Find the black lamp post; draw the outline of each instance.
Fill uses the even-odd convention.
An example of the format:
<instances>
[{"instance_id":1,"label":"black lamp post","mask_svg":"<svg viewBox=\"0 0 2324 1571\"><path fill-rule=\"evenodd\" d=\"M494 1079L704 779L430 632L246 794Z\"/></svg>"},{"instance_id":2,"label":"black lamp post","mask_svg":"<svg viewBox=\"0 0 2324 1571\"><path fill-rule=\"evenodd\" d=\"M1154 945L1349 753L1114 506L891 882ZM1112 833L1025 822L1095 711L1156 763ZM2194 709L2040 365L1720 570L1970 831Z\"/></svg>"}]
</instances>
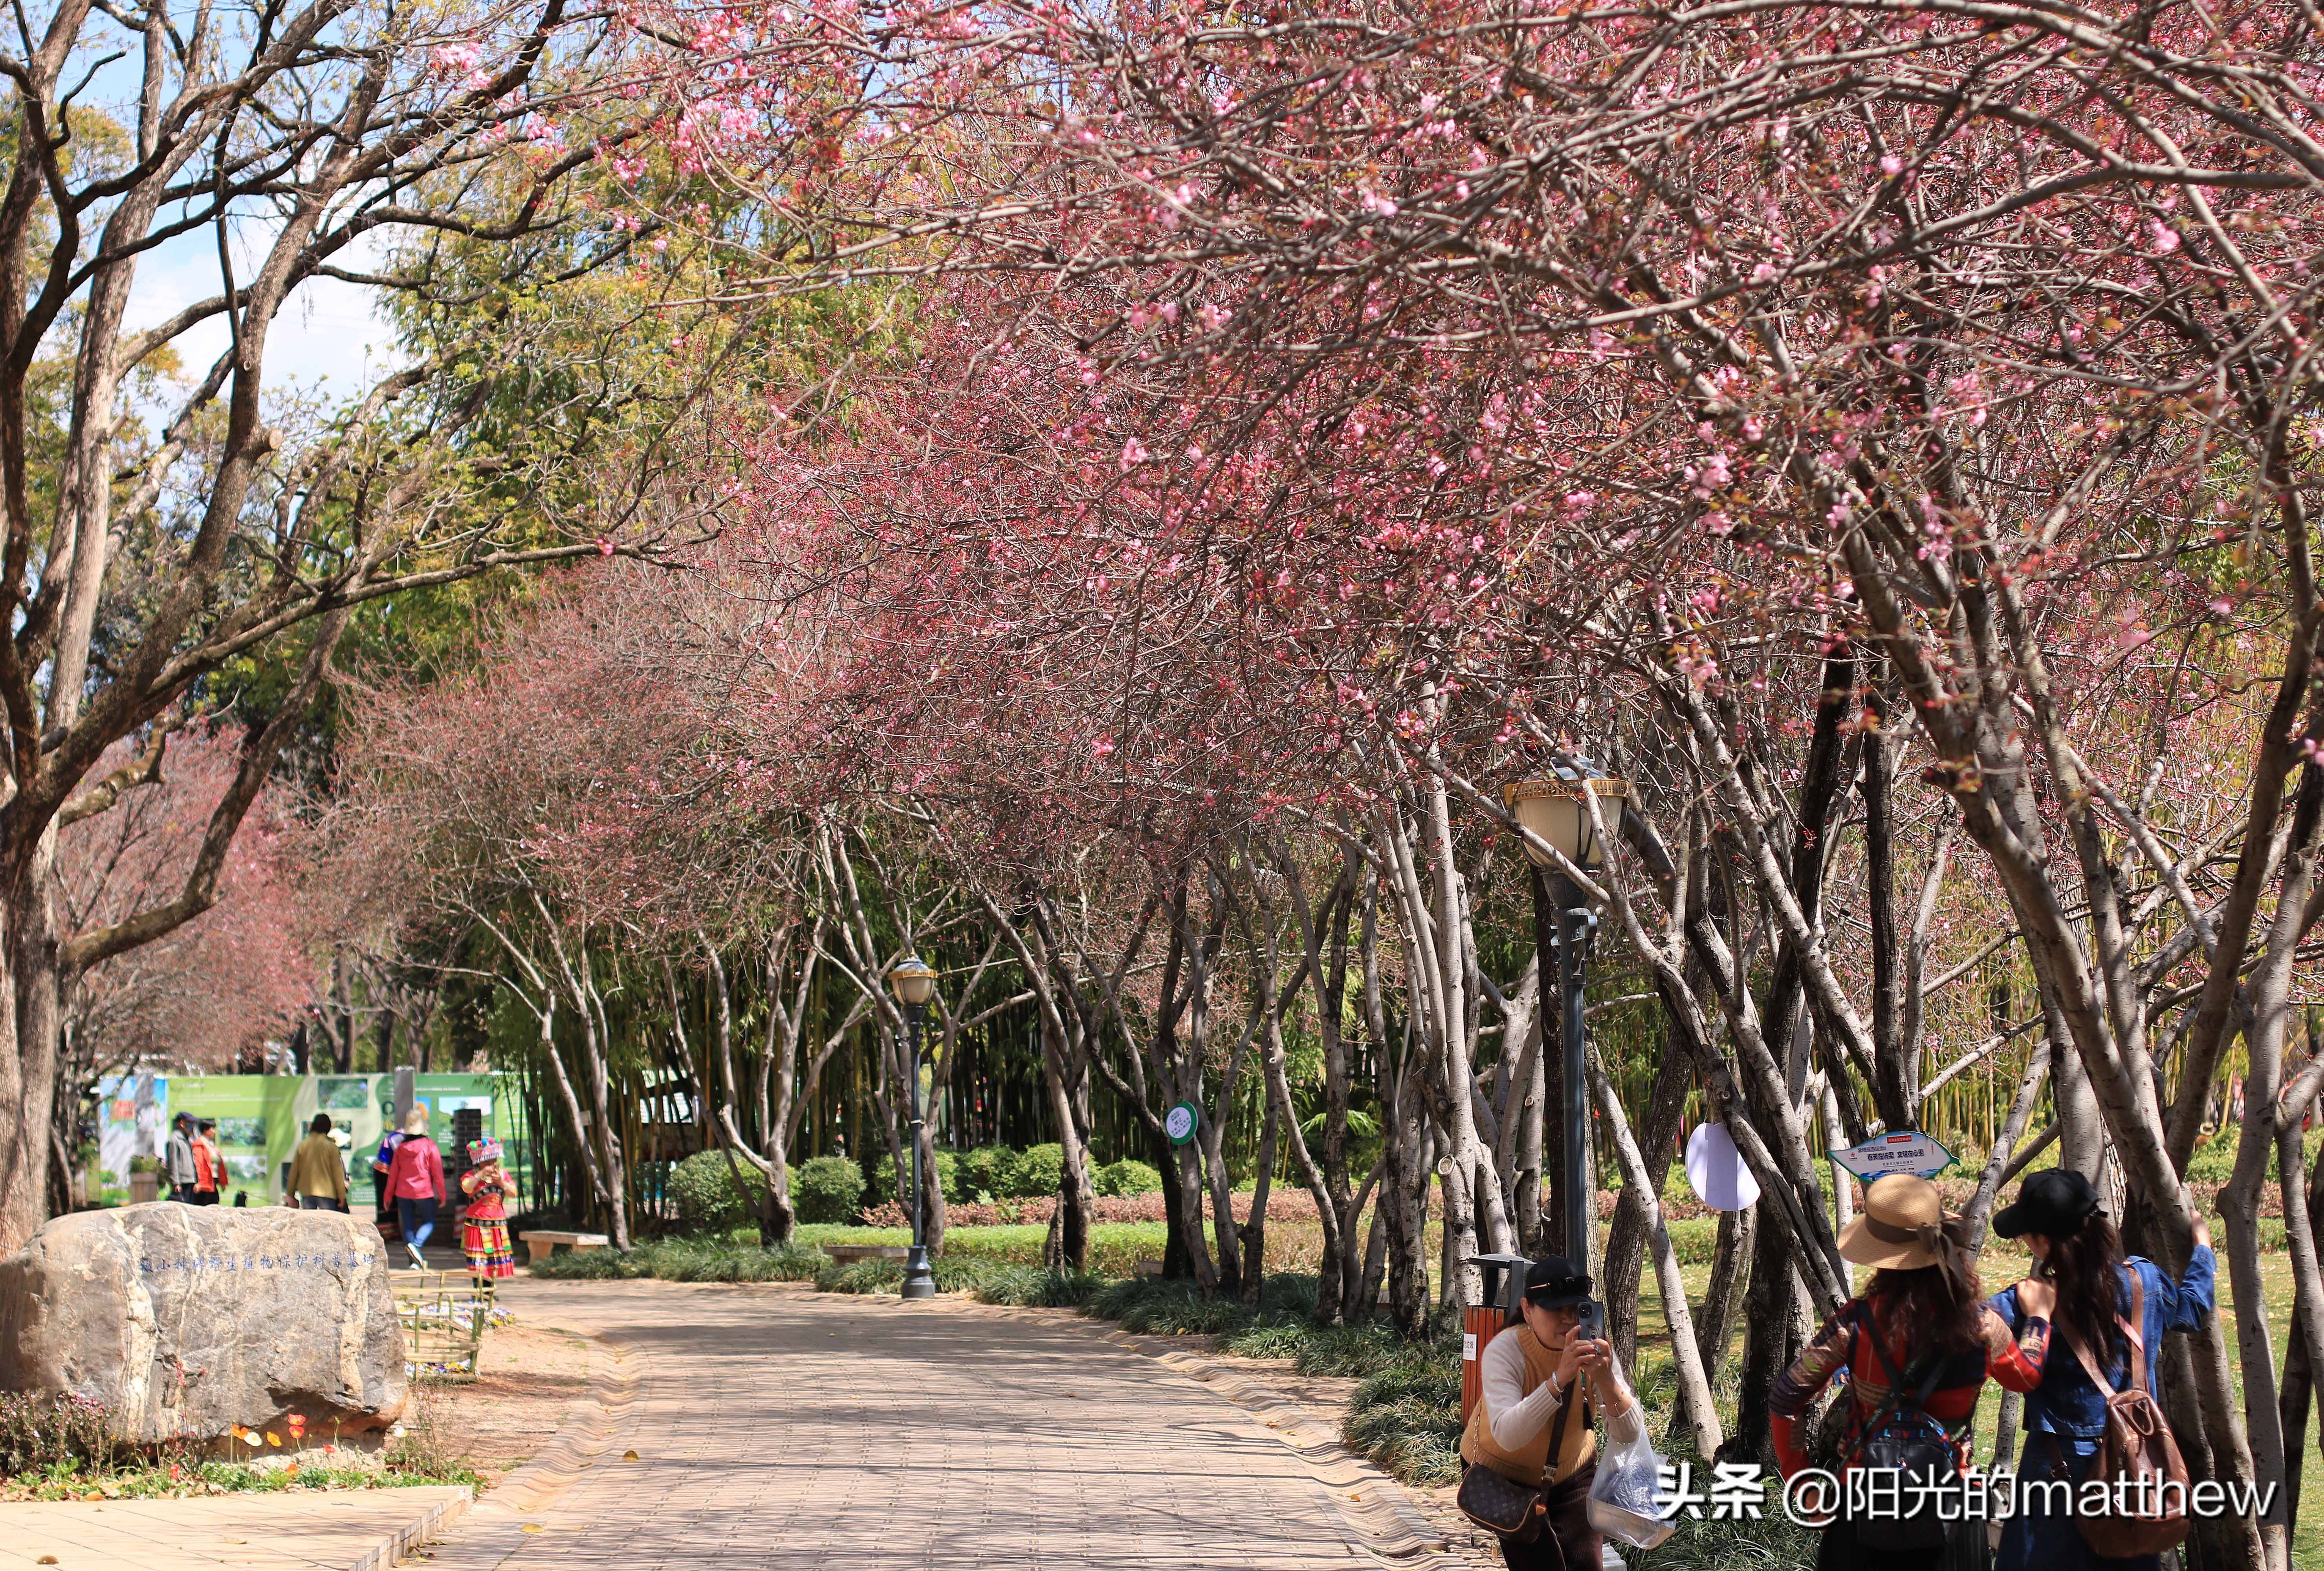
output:
<instances>
[{"instance_id":1,"label":"black lamp post","mask_svg":"<svg viewBox=\"0 0 2324 1571\"><path fill-rule=\"evenodd\" d=\"M921 1148L925 1120L921 1082L922 1028L926 1006L933 996L938 973L914 953L899 961L888 974L890 984L903 1008L908 1029L909 1053L912 1208L913 1235L900 1293L905 1300L932 1298L936 1291L927 1245Z\"/></svg>"},{"instance_id":2,"label":"black lamp post","mask_svg":"<svg viewBox=\"0 0 2324 1571\"><path fill-rule=\"evenodd\" d=\"M1560 1085L1562 1153L1558 1184L1563 1237L1554 1242L1567 1256L1588 1266L1594 1233L1594 1189L1589 1174L1584 992L1587 948L1598 923L1576 885L1529 838L1524 849L1540 875L1534 883L1537 904L1546 898L1547 910L1536 909L1536 941L1554 933L1562 1046ZM1505 789L1505 801L1513 817L1532 837L1550 845L1582 870L1593 871L1602 865L1604 849L1590 813L1589 796L1599 798L1605 816L1618 815L1629 790L1627 782L1600 776L1590 759L1578 758L1556 767L1554 777L1513 783ZM1553 956L1542 951L1537 957L1546 984Z\"/></svg>"}]
</instances>

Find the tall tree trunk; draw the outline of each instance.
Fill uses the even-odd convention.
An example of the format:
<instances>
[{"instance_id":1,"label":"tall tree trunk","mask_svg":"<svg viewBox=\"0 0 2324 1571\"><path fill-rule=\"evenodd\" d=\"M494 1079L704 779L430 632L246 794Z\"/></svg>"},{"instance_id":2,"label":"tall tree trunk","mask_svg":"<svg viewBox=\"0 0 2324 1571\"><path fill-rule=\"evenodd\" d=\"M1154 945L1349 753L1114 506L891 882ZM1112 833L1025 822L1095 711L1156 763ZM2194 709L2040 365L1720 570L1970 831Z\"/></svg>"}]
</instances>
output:
<instances>
[{"instance_id":1,"label":"tall tree trunk","mask_svg":"<svg viewBox=\"0 0 2324 1571\"><path fill-rule=\"evenodd\" d=\"M60 977L50 871L54 831L28 853L28 866L13 884L0 911L7 931L0 936L0 956L5 956L10 974L0 981L0 1105L10 1116L0 1119L0 1254L14 1253L47 1218L52 1123L57 1092Z\"/></svg>"},{"instance_id":2,"label":"tall tree trunk","mask_svg":"<svg viewBox=\"0 0 2324 1571\"><path fill-rule=\"evenodd\" d=\"M1560 921L1545 871L1528 863L1535 946L1541 981L1538 1019L1542 1040L1539 1073L1536 1077L1541 1088L1541 1176L1553 1191L1562 1190L1566 1166L1565 1090L1564 1079L1563 968L1559 956ZM1543 1254L1574 1256L1577 1241L1567 1239L1563 1198L1539 1208L1534 1246Z\"/></svg>"},{"instance_id":3,"label":"tall tree trunk","mask_svg":"<svg viewBox=\"0 0 2324 1571\"><path fill-rule=\"evenodd\" d=\"M2285 1182L2285 1219L2295 1262L2292 1324L2280 1402L2285 1453L2285 1529L2288 1537L2295 1534L2306 1445L2306 1426L2317 1374L2324 1366L2324 1304L2312 1291L2317 1280L2308 1268L2313 1262L2316 1240L2324 1235L2324 1185L2305 1162L2303 1133L2299 1121L2292 1121L2280 1134L2280 1172ZM2292 1228L2294 1205L2305 1216L2307 1261L2301 1261L2301 1243Z\"/></svg>"},{"instance_id":4,"label":"tall tree trunk","mask_svg":"<svg viewBox=\"0 0 2324 1571\"><path fill-rule=\"evenodd\" d=\"M1770 1454L1771 1417L1766 1400L1774 1382L1799 1352L1794 1333L1794 1278L1790 1261L1790 1241L1781 1228L1761 1226L1755 1229L1754 1254L1745 1307L1746 1320L1744 1361L1736 1428L1720 1449L1721 1460L1760 1461Z\"/></svg>"},{"instance_id":5,"label":"tall tree trunk","mask_svg":"<svg viewBox=\"0 0 2324 1571\"><path fill-rule=\"evenodd\" d=\"M1090 1179L1087 1139L1066 1077L1065 1052L1060 1023L1046 1010L1042 1015L1043 1074L1058 1132L1063 1161L1052 1234L1056 1245L1047 1262L1052 1268L1084 1273L1088 1268L1088 1251L1095 1206Z\"/></svg>"},{"instance_id":6,"label":"tall tree trunk","mask_svg":"<svg viewBox=\"0 0 2324 1571\"><path fill-rule=\"evenodd\" d=\"M1646 1178L1642 1194L1626 1183L1618 1200L1608 1238L1600 1290L1619 1356L1626 1368L1636 1367L1636 1325L1643 1264L1651 1231L1647 1201L1658 1211L1687 1095L1692 1084L1692 1066L1685 1053L1665 1051L1661 1056L1646 1116L1637 1134Z\"/></svg>"},{"instance_id":7,"label":"tall tree trunk","mask_svg":"<svg viewBox=\"0 0 2324 1571\"><path fill-rule=\"evenodd\" d=\"M1261 1303L1266 1273L1266 1216L1276 1160L1280 1121L1278 1106L1271 1097L1268 1100L1257 1160L1250 1211L1241 1233L1243 1284L1241 1296L1245 1303L1256 1307Z\"/></svg>"},{"instance_id":8,"label":"tall tree trunk","mask_svg":"<svg viewBox=\"0 0 2324 1571\"><path fill-rule=\"evenodd\" d=\"M1163 1179L1162 1190L1166 1228L1163 1273L1166 1280L1197 1279L1194 1254L1187 1245L1188 1228L1185 1218L1185 1190L1180 1171L1177 1153L1159 1131L1148 1131L1149 1158Z\"/></svg>"},{"instance_id":9,"label":"tall tree trunk","mask_svg":"<svg viewBox=\"0 0 2324 1571\"><path fill-rule=\"evenodd\" d=\"M1670 1338L1681 1401L1683 1421L1692 1435L1697 1456L1715 1456L1723 1438L1711 1387L1702 1361L1680 1267L1665 1226L1648 1167L1632 1138L1621 1104L1596 1054L1587 1063L1595 1101L1615 1150L1628 1191L1635 1197L1645 1217ZM1635 1361L1635 1329L1633 1326L1631 1360ZM1636 1288L1634 1277L1631 1299L1635 1315Z\"/></svg>"},{"instance_id":10,"label":"tall tree trunk","mask_svg":"<svg viewBox=\"0 0 2324 1571\"><path fill-rule=\"evenodd\" d=\"M1697 1319L1698 1346L1708 1380L1715 1386L1727 1360L1736 1311L1742 1295L1739 1291L1754 1257L1757 1214L1756 1205L1720 1215L1713 1263L1702 1311Z\"/></svg>"},{"instance_id":11,"label":"tall tree trunk","mask_svg":"<svg viewBox=\"0 0 2324 1571\"><path fill-rule=\"evenodd\" d=\"M1426 1128L1425 1116L1409 1108L1403 1114L1412 1125L1394 1169L1395 1185L1382 1181L1380 1212L1386 1222L1385 1241L1391 1318L1406 1337L1419 1339L1428 1333L1431 1309L1425 1242L1433 1133Z\"/></svg>"}]
</instances>

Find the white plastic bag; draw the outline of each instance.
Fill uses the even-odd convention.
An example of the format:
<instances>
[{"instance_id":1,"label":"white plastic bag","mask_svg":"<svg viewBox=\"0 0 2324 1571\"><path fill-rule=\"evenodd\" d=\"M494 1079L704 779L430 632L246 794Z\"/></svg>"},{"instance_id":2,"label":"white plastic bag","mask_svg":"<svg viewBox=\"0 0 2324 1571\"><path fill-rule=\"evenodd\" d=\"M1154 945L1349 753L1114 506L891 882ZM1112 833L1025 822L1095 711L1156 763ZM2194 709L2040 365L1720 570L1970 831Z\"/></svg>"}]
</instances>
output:
<instances>
[{"instance_id":1,"label":"white plastic bag","mask_svg":"<svg viewBox=\"0 0 2324 1571\"><path fill-rule=\"evenodd\" d=\"M1659 1546L1674 1532L1667 1495L1660 1485L1664 1460L1652 1447L1641 1421L1636 1439L1603 1447L1597 1459L1597 1470L1587 1502L1586 1513L1591 1526L1606 1537L1645 1551Z\"/></svg>"}]
</instances>

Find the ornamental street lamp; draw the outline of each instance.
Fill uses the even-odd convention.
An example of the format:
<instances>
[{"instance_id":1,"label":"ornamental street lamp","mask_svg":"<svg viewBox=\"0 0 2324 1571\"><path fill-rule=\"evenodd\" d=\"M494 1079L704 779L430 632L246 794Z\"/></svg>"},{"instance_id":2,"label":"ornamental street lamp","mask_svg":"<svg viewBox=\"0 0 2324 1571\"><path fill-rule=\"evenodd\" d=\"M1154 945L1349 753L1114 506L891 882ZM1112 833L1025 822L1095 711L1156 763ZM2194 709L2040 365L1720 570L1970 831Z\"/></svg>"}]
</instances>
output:
<instances>
[{"instance_id":1,"label":"ornamental street lamp","mask_svg":"<svg viewBox=\"0 0 2324 1571\"><path fill-rule=\"evenodd\" d=\"M1594 1238L1594 1199L1588 1169L1588 1099L1584 1057L1584 969L1588 946L1598 923L1576 885L1529 839L1524 848L1533 866L1537 958L1545 978L1554 950L1561 1010L1561 1118L1556 1135L1563 1238L1550 1238L1551 1250L1588 1264ZM1504 800L1511 814L1528 834L1551 846L1585 872L1602 866L1604 847L1591 813L1590 797L1599 800L1601 816L1615 822L1630 791L1628 782L1602 776L1586 757L1557 765L1554 777L1515 782L1505 788Z\"/></svg>"},{"instance_id":2,"label":"ornamental street lamp","mask_svg":"<svg viewBox=\"0 0 2324 1571\"><path fill-rule=\"evenodd\" d=\"M903 1008L908 1033L910 1074L910 1125L912 1143L912 1240L900 1296L906 1299L933 1298L936 1291L927 1247L921 1144L925 1120L921 1082L922 1027L926 1006L934 995L938 972L914 954L908 955L890 969L888 978Z\"/></svg>"}]
</instances>

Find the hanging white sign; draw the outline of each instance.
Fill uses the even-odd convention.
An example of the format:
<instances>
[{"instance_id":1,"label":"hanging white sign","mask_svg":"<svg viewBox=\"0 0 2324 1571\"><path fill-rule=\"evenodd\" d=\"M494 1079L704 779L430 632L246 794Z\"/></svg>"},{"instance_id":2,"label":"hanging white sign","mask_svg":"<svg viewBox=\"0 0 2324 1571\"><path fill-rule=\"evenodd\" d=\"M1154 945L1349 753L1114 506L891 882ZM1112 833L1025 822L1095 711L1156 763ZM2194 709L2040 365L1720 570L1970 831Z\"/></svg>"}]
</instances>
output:
<instances>
[{"instance_id":1,"label":"hanging white sign","mask_svg":"<svg viewBox=\"0 0 2324 1571\"><path fill-rule=\"evenodd\" d=\"M1683 1165L1690 1186L1705 1206L1718 1211L1737 1211L1749 1207L1759 1197L1760 1188L1722 1124L1708 1123L1698 1125L1687 1141Z\"/></svg>"}]
</instances>

